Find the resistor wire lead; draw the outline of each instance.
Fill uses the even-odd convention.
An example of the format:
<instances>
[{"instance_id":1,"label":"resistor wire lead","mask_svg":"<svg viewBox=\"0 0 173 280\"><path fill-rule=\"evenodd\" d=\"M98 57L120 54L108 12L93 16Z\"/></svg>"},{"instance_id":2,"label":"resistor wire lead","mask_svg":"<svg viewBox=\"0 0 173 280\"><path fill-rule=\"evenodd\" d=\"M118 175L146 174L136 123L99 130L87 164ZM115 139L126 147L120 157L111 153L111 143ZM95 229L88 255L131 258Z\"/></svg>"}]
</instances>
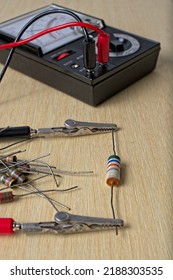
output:
<instances>
[{"instance_id":1,"label":"resistor wire lead","mask_svg":"<svg viewBox=\"0 0 173 280\"><path fill-rule=\"evenodd\" d=\"M53 170L50 166L50 165L45 162L46 161L41 160L37 160L37 162L39 162L45 164L45 167L46 165L48 169L49 169L53 179L57 188L59 187L59 185L56 179L56 177Z\"/></svg>"},{"instance_id":2,"label":"resistor wire lead","mask_svg":"<svg viewBox=\"0 0 173 280\"><path fill-rule=\"evenodd\" d=\"M43 174L52 175L52 173L53 171L54 176L60 177L62 176L54 172L54 170L52 170L52 172L48 172L44 170L48 169L55 169L56 171L56 168L51 166L47 165L46 166L44 165L40 166L42 167L42 169L38 169L30 168L30 165L26 163L18 167L16 167L17 163L17 161L14 161L14 163L11 161L10 161L10 157L8 157L9 160L5 160L0 158L0 163L2 160L2 165L5 165L6 167L6 169L0 169L0 172L3 173L8 173L13 177L15 177L11 175L12 171L14 172L14 169L19 172L26 175L31 174ZM49 166L49 168L47 167Z\"/></svg>"},{"instance_id":3,"label":"resistor wire lead","mask_svg":"<svg viewBox=\"0 0 173 280\"><path fill-rule=\"evenodd\" d=\"M1 182L5 184L7 187L12 187L12 185L16 187L22 188L21 186L19 187L19 184L22 184L26 181L27 178L25 176L22 172L19 167L22 167L23 164L27 164L30 169L28 162L35 162L42 163L42 165L48 169L49 169L50 173L47 175L51 175L54 180L57 187L59 186L56 180L56 176L62 177L59 175L55 175L53 170L52 170L51 166L44 161L40 159L50 155L50 154L39 157L35 158L37 159L28 160L17 162L13 163L15 164L8 165L0 159L0 161L5 167L5 168L0 170L1 172L5 172L9 175L11 175L9 177L6 175L1 176ZM49 198L44 192L39 190L35 187L31 186L27 181L26 185L31 187L37 191L33 192L40 196L47 199L57 212L59 211L55 205L53 204L59 204L60 206L70 210L70 208L61 203ZM13 197L10 192L5 192L4 195L1 193L1 203L9 202L13 200ZM15 180L18 183L18 184L15 184ZM76 188L78 187L72 187L74 188L72 189Z\"/></svg>"},{"instance_id":4,"label":"resistor wire lead","mask_svg":"<svg viewBox=\"0 0 173 280\"><path fill-rule=\"evenodd\" d=\"M113 203L114 191L114 186L119 186L120 178L120 157L116 154L115 139L114 130L112 130L112 141L113 155L109 156L107 163L107 171L106 182L111 188L111 206L113 218L115 219L115 211ZM116 229L116 234L118 234L117 227Z\"/></svg>"},{"instance_id":5,"label":"resistor wire lead","mask_svg":"<svg viewBox=\"0 0 173 280\"><path fill-rule=\"evenodd\" d=\"M44 194L50 192L56 192L58 191L54 189L52 190L45 190L39 191L41 190L34 191L30 191L27 193L18 195L14 195L12 191L2 192L0 192L0 204L7 203L13 201L14 199L23 197L35 194ZM70 189L71 190L77 188L77 186ZM66 191L68 190L63 190Z\"/></svg>"},{"instance_id":6,"label":"resistor wire lead","mask_svg":"<svg viewBox=\"0 0 173 280\"><path fill-rule=\"evenodd\" d=\"M0 148L0 151L4 150L8 148L16 145L23 142L30 140L30 138L28 139L23 139L10 144L5 146L6 147ZM9 127L5 128L6 129ZM0 134L2 131L1 129L1 131ZM3 130L4 130L4 129L3 128Z\"/></svg>"},{"instance_id":7,"label":"resistor wire lead","mask_svg":"<svg viewBox=\"0 0 173 280\"><path fill-rule=\"evenodd\" d=\"M44 174L46 175L43 175L39 177L33 179L22 183L18 183L14 182L14 184L8 185L5 186L7 187L1 188L1 191L4 190L5 190L9 188L21 188L21 186L24 186L32 183L36 181L46 177L50 175Z\"/></svg>"},{"instance_id":8,"label":"resistor wire lead","mask_svg":"<svg viewBox=\"0 0 173 280\"><path fill-rule=\"evenodd\" d=\"M18 188L28 192L30 192L30 189L29 191L28 186L32 189L36 191L35 194L43 198L47 199L55 204L56 204L68 210L72 210L69 207L61 203L60 202L46 196L45 197L44 191L39 190L39 189L34 186L29 183L31 182L27 182L20 184L16 184L2 188L1 191L8 190L6 189L13 188ZM66 192L71 191L78 188L78 186L73 186L75 187L72 187L64 189L58 189L46 190L46 192ZM40 176L37 180L41 178ZM26 186L23 185L25 184ZM56 210L57 212L57 207ZM34 181L33 179L32 181Z\"/></svg>"},{"instance_id":9,"label":"resistor wire lead","mask_svg":"<svg viewBox=\"0 0 173 280\"><path fill-rule=\"evenodd\" d=\"M62 173L65 175L89 175L94 173L94 172L90 170L88 171L78 171L62 170L58 169L54 166L49 165L49 168L44 164L39 164L40 161L35 160L35 163L30 162L30 164L26 163L22 163L24 162L20 160L17 160L16 154L24 151L20 151L12 153L2 156L4 157L0 157L0 161L2 160L10 168L12 168L19 164L19 168L23 173L27 173L27 174L31 173L36 174L42 173L43 174L49 174L51 175L53 173L45 172L45 169L49 169L51 168L55 176L61 177L62 176L58 174L60 173ZM0 168L0 172L4 172L7 170L1 169ZM14 159L13 157L14 155Z\"/></svg>"},{"instance_id":10,"label":"resistor wire lead","mask_svg":"<svg viewBox=\"0 0 173 280\"><path fill-rule=\"evenodd\" d=\"M13 167L20 166L23 164L37 161L39 159L44 158L51 155L50 154L50 153L45 155L29 160L25 160L18 162L17 161L14 165L13 163ZM7 172L8 170L8 166L7 168L1 169L1 172Z\"/></svg>"},{"instance_id":11,"label":"resistor wire lead","mask_svg":"<svg viewBox=\"0 0 173 280\"><path fill-rule=\"evenodd\" d=\"M48 176L49 175L45 175L41 176L32 180L26 182L15 184L16 183L9 185L11 184L7 184L7 187L1 188L1 191L8 190L6 189L13 188L18 188L24 190L28 192L30 192L30 189L29 191L28 186L33 190L36 191L36 195L37 195L48 200L51 204L56 210L57 212L57 208L55 208L51 203L56 204L68 210L72 210L69 207L53 199L48 197L40 190L31 184L32 183L37 180L41 179ZM54 192L64 192L71 191L78 188L78 186L73 186L75 187L72 187L64 189L58 189L52 191ZM52 190L47 190L50 191Z\"/></svg>"},{"instance_id":12,"label":"resistor wire lead","mask_svg":"<svg viewBox=\"0 0 173 280\"><path fill-rule=\"evenodd\" d=\"M66 210L70 210L72 209L67 206L61 203L60 202L48 197L48 199L52 205L52 203L55 204L56 204L62 207L63 208L68 209ZM45 193L41 194L43 193L37 188L36 187L29 184L28 184L31 188L37 192L39 192L35 194L37 195L46 199L47 199L47 195L43 194ZM65 189L61 190L63 189L57 189L53 191L60 192L66 192L71 191L78 188L78 186L76 186L69 188ZM28 192L30 191L28 189L24 189ZM54 207L57 211L59 211L58 209Z\"/></svg>"}]
</instances>

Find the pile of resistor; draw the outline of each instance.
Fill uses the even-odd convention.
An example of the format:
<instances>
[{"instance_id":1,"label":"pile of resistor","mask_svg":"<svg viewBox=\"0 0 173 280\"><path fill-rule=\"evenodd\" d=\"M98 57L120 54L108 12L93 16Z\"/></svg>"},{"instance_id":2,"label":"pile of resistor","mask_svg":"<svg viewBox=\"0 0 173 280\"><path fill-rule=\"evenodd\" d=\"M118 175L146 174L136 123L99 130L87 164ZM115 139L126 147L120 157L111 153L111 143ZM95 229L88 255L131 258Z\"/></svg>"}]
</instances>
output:
<instances>
[{"instance_id":1,"label":"pile of resistor","mask_svg":"<svg viewBox=\"0 0 173 280\"><path fill-rule=\"evenodd\" d=\"M12 191L8 191L8 189L13 189L11 188L20 189L25 189L29 191L28 188L30 182L29 175L35 173L34 171L32 172L29 164L27 160L22 161L18 160L16 155L12 154L7 154L9 155L4 155L0 157L0 181L4 186L5 187L1 187L0 198L0 202L1 204L10 202L14 200L15 198L19 198L21 196L19 195L14 195ZM23 186L27 185L27 189ZM33 185L32 188L34 188Z\"/></svg>"},{"instance_id":2,"label":"pile of resistor","mask_svg":"<svg viewBox=\"0 0 173 280\"><path fill-rule=\"evenodd\" d=\"M51 166L45 161L39 159L41 159L50 155L51 154L44 155L39 157L35 159L27 160L18 160L17 155L15 155L24 151L17 151L10 154L0 156L0 204L12 202L12 201L26 196L35 194L39 196L48 200L48 201L55 209L57 212L57 208L55 204L67 209L70 210L70 208L59 202L49 197L46 193L51 192L62 192L69 191L73 190L77 188L77 186L65 189L58 189L60 183L57 181L57 177L62 177L57 173L66 172L61 170L60 171L56 170L56 167ZM56 188L47 190L41 190L33 185L34 182L46 177L51 175L53 179L56 186ZM20 190L25 191L25 193L19 194L14 194L11 189L16 191ZM38 176L33 178L33 175L40 175ZM70 173L67 170L66 173ZM72 174L75 172L71 172Z\"/></svg>"}]
</instances>

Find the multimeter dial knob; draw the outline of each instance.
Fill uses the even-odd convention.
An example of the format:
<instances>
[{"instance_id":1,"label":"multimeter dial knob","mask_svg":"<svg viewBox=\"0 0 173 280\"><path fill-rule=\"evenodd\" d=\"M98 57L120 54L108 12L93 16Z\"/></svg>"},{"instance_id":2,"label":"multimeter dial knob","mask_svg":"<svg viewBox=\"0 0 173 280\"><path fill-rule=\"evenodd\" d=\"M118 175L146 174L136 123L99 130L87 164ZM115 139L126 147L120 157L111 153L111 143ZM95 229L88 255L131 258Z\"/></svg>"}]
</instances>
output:
<instances>
[{"instance_id":1,"label":"multimeter dial knob","mask_svg":"<svg viewBox=\"0 0 173 280\"><path fill-rule=\"evenodd\" d=\"M111 33L110 50L110 57L120 57L130 55L134 53L139 50L140 46L139 42L134 37L130 36L131 35L117 33L113 33L112 35Z\"/></svg>"}]
</instances>

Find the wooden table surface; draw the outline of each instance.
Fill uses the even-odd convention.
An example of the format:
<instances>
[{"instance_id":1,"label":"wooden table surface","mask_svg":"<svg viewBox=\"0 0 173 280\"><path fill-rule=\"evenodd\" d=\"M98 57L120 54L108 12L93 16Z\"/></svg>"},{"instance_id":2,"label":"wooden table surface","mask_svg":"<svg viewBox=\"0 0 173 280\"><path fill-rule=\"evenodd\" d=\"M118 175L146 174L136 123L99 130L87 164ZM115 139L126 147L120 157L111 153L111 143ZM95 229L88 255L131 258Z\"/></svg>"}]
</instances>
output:
<instances>
[{"instance_id":1,"label":"wooden table surface","mask_svg":"<svg viewBox=\"0 0 173 280\"><path fill-rule=\"evenodd\" d=\"M97 0L89 1L73 0L75 1L54 0L54 3L104 19L106 24L124 30L161 42L161 50L157 66L154 72L132 85L95 108L84 103L9 68L0 86L0 127L28 125L34 128L43 127L63 126L64 120L69 118L84 121L115 123L121 128L116 134L117 149L122 161L121 176L121 187L114 189L114 204L116 217L124 219L125 225L116 237L115 231L101 231L69 235L39 234L27 234L19 232L9 236L0 236L1 242L0 259L82 259L120 259L173 259L173 228L172 213L173 209L172 158L172 99L171 84L173 86L173 58L171 44L173 40L172 21L173 2L169 0L162 1L156 0L111 0L103 1ZM110 189L105 182L107 158L112 152L112 142L111 133L98 135L72 138L48 138L25 142L8 149L9 153L14 151L26 149L24 153L17 156L21 159L31 159L51 153L44 161L62 170L81 171L94 171L93 175L77 176L63 175L60 186L64 188L78 185L79 189L66 193L51 194L51 197L70 207L73 214L101 217L113 217L110 202ZM29 222L52 221L55 211L48 201L34 196L17 200L12 203L0 205L0 217L11 217L18 222ZM47 0L0 0L0 22L6 20L51 3ZM56 188L54 179L50 176L34 183L38 187L44 189ZM2 148L11 141L1 141Z\"/></svg>"}]
</instances>

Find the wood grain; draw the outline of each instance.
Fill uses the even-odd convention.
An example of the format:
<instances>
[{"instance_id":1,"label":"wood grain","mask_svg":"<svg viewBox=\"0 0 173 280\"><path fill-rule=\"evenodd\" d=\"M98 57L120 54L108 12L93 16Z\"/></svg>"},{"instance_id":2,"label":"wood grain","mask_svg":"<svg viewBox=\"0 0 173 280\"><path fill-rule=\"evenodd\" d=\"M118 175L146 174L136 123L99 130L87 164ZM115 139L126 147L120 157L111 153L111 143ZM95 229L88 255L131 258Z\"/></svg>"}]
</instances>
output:
<instances>
[{"instance_id":1,"label":"wood grain","mask_svg":"<svg viewBox=\"0 0 173 280\"><path fill-rule=\"evenodd\" d=\"M173 134L172 123L173 101L172 94L173 82L172 75L173 71L172 44L173 35L172 30L172 16L173 4L171 0L162 1L152 0L131 0L83 1L79 0L69 1L54 1L54 3L102 18L108 25L120 28L161 42L161 51L156 70L152 73L105 102L98 107L94 108L9 68L0 86L0 109L1 115L0 126L28 125L34 128L54 126L62 126L65 119L70 118L99 122L109 122L117 123L120 128L116 136L119 151L122 161L122 185L115 192L114 203L117 217L124 219L125 225L117 237L114 231L109 231L68 235L56 235L46 234L40 235L16 233L12 236L1 236L1 241L0 259L124 259L173 259L173 233L172 213L173 209L172 166L172 144ZM20 156L26 158L33 158L48 153L52 154L45 160L50 164L66 170L94 170L94 176L63 176L61 187L80 186L79 190L63 194L54 195L53 197L72 208L71 212L75 214L103 217L111 217L110 194L110 189L105 182L106 164L108 156L112 153L112 143L110 134L72 138L65 138L41 139L19 145L9 151L26 148L26 152ZM20 222L48 221L53 219L54 210L47 201L36 197L29 197L7 205L0 205L0 217L11 217ZM24 0L1 0L0 5L0 21L6 20L50 3L46 0ZM39 182L38 187L50 188L55 187L52 178L48 178ZM2 147L8 142L1 142Z\"/></svg>"}]
</instances>

